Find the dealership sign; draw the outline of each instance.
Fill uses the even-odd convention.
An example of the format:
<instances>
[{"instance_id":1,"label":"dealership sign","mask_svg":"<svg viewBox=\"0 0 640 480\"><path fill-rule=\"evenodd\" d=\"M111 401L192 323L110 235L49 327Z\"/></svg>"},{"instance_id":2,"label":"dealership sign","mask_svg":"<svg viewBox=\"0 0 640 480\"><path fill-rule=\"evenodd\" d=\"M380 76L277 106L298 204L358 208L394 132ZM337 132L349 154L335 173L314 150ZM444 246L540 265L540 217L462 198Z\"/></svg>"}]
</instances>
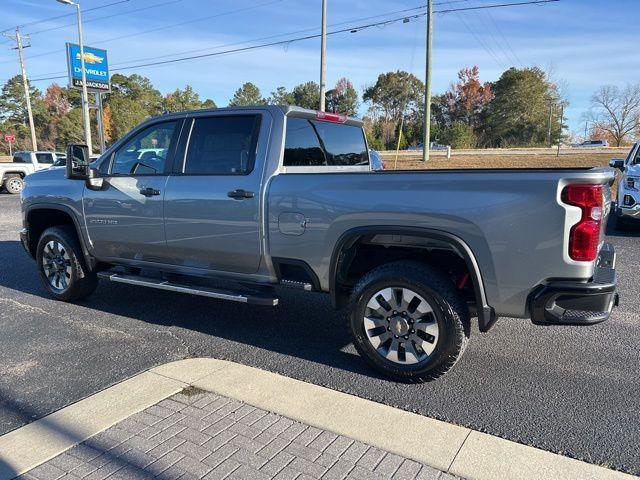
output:
<instances>
[{"instance_id":1,"label":"dealership sign","mask_svg":"<svg viewBox=\"0 0 640 480\"><path fill-rule=\"evenodd\" d=\"M84 46L84 53L85 73L88 90L99 93L101 92L110 91L109 74L107 57L107 53L105 50ZM68 43L66 45L69 76L69 83L71 87L78 88L82 88L82 71L80 45Z\"/></svg>"}]
</instances>

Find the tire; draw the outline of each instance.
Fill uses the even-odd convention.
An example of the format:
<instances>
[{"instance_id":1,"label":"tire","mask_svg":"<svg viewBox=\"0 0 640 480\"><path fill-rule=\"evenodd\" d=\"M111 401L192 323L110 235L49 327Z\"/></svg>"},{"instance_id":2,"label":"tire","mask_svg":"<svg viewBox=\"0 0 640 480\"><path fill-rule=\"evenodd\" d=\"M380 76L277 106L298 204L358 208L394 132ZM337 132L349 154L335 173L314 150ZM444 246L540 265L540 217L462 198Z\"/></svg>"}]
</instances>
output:
<instances>
[{"instance_id":1,"label":"tire","mask_svg":"<svg viewBox=\"0 0 640 480\"><path fill-rule=\"evenodd\" d=\"M81 247L76 235L75 229L66 225L47 228L41 236L36 251L36 260L39 274L45 288L54 299L67 302L78 300L89 296L97 287L97 277L95 273L90 271L85 262Z\"/></svg>"},{"instance_id":2,"label":"tire","mask_svg":"<svg viewBox=\"0 0 640 480\"><path fill-rule=\"evenodd\" d=\"M18 175L8 175L5 179L3 183L4 187L8 193L13 194L19 194L24 188L24 182L23 178Z\"/></svg>"},{"instance_id":3,"label":"tire","mask_svg":"<svg viewBox=\"0 0 640 480\"><path fill-rule=\"evenodd\" d=\"M403 261L380 266L366 274L356 285L350 298L348 310L348 325L357 351L369 365L385 376L404 383L421 383L435 380L453 367L462 355L466 347L470 333L470 317L466 302L449 279L437 270L421 262ZM403 301L398 302L397 291L402 291ZM377 302L381 294L387 305ZM393 299L386 303L387 298Z\"/></svg>"}]
</instances>

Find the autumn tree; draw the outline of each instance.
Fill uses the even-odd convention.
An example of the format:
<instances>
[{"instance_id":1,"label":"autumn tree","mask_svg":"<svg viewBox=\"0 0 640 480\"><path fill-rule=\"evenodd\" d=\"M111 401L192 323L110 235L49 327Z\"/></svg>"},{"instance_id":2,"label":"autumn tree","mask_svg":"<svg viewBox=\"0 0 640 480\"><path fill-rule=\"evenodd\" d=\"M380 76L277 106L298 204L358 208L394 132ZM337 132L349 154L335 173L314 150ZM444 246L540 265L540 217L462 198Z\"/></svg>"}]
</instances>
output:
<instances>
[{"instance_id":1,"label":"autumn tree","mask_svg":"<svg viewBox=\"0 0 640 480\"><path fill-rule=\"evenodd\" d=\"M336 83L335 87L327 92L326 99L327 110L336 113L338 113L350 116L356 116L359 105L359 99L356 91L352 84L348 79L343 77Z\"/></svg>"},{"instance_id":2,"label":"autumn tree","mask_svg":"<svg viewBox=\"0 0 640 480\"><path fill-rule=\"evenodd\" d=\"M267 103L265 99L263 98L259 89L256 85L250 82L246 82L235 92L233 97L229 103L229 107L258 105L263 105Z\"/></svg>"},{"instance_id":3,"label":"autumn tree","mask_svg":"<svg viewBox=\"0 0 640 480\"><path fill-rule=\"evenodd\" d=\"M484 113L488 105L493 98L489 82L482 84L479 77L479 70L477 66L472 66L474 67L461 69L458 74L458 81L452 84L443 97L447 110L451 122L461 122L475 128L479 128Z\"/></svg>"},{"instance_id":4,"label":"autumn tree","mask_svg":"<svg viewBox=\"0 0 640 480\"><path fill-rule=\"evenodd\" d=\"M622 89L612 85L603 86L591 97L591 109L587 116L593 123L592 130L603 132L613 140L617 147L631 135L639 132L640 128L640 84L628 85Z\"/></svg>"}]
</instances>

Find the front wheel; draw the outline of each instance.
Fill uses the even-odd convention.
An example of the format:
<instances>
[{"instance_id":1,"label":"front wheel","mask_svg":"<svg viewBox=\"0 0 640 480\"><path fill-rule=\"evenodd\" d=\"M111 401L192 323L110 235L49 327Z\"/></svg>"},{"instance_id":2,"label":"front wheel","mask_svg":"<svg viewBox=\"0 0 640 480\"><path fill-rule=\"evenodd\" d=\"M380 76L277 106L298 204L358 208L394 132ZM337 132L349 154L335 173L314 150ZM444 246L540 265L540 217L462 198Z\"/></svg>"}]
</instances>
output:
<instances>
[{"instance_id":1,"label":"front wheel","mask_svg":"<svg viewBox=\"0 0 640 480\"><path fill-rule=\"evenodd\" d=\"M356 349L367 362L382 374L395 380L410 383L419 383L434 380L452 368L464 352L470 332L469 312L465 301L448 278L428 265L417 262L404 261L387 264L374 269L359 281L352 294L349 309L349 325Z\"/></svg>"},{"instance_id":2,"label":"front wheel","mask_svg":"<svg viewBox=\"0 0 640 480\"><path fill-rule=\"evenodd\" d=\"M81 299L93 293L97 285L97 279L96 274L87 268L80 244L72 227L64 225L62 226L52 227L44 231L37 246L36 259L40 276L44 286L53 298L63 301L72 301Z\"/></svg>"},{"instance_id":3,"label":"front wheel","mask_svg":"<svg viewBox=\"0 0 640 480\"><path fill-rule=\"evenodd\" d=\"M13 194L19 194L24 188L24 182L23 178L18 175L13 175L5 177L7 178L4 181L4 186L8 193Z\"/></svg>"}]
</instances>

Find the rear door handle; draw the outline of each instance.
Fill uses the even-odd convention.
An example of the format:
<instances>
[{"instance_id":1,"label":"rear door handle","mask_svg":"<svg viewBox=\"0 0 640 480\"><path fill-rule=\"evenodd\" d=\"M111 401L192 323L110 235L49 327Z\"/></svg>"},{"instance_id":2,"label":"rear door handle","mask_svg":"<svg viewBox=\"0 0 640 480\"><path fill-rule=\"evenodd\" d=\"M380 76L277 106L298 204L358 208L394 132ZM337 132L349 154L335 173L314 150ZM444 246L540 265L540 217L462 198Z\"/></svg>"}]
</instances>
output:
<instances>
[{"instance_id":1,"label":"rear door handle","mask_svg":"<svg viewBox=\"0 0 640 480\"><path fill-rule=\"evenodd\" d=\"M246 191L242 189L236 189L236 190L228 192L228 197L240 200L253 198L255 197L255 193L254 192Z\"/></svg>"},{"instance_id":2,"label":"rear door handle","mask_svg":"<svg viewBox=\"0 0 640 480\"><path fill-rule=\"evenodd\" d=\"M156 196L160 195L160 190L152 188L153 187L144 187L139 190L140 194L141 194L148 197L152 196Z\"/></svg>"}]
</instances>

